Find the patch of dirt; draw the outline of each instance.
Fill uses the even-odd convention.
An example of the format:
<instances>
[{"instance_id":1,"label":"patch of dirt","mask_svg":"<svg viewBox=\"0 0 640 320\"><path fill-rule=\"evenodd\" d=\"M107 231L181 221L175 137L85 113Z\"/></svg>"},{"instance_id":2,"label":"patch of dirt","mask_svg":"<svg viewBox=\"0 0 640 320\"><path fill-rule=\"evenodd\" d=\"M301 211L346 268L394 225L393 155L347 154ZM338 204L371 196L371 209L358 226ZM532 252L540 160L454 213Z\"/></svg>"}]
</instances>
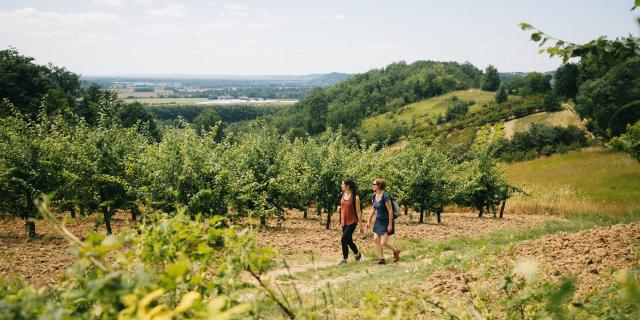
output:
<instances>
[{"instance_id":1,"label":"patch of dirt","mask_svg":"<svg viewBox=\"0 0 640 320\"><path fill-rule=\"evenodd\" d=\"M611 275L614 271L635 268L640 265L640 223L635 223L594 228L574 234L560 233L541 239L532 243L525 243L518 247L514 254L518 257L534 257L541 265L542 271L546 277L552 280L558 280L562 275L572 274L577 276L579 283L577 295L581 296L603 285L602 276Z\"/></svg>"},{"instance_id":2,"label":"patch of dirt","mask_svg":"<svg viewBox=\"0 0 640 320\"><path fill-rule=\"evenodd\" d=\"M341 258L341 247L340 240L342 235L337 214L335 214L329 230L324 227L326 219L311 215L305 220L301 212L295 210L287 213L287 218L280 227L269 227L256 231L256 238L260 244L276 248L282 253L287 255L296 254L313 255L319 259L331 257L336 262ZM406 216L400 217L397 222L396 233L390 240L421 239L435 242L462 236L480 236L496 230L510 228L529 228L542 221L556 218L548 216L534 215L505 215L503 219L497 219L492 217L478 218L476 213L443 213L441 225L436 223L435 216L425 217L425 224L417 224L418 215L413 213L413 221L409 222ZM365 229L364 234L360 234L359 227L354 236L354 240L360 249L373 249L373 235L371 230Z\"/></svg>"},{"instance_id":3,"label":"patch of dirt","mask_svg":"<svg viewBox=\"0 0 640 320\"><path fill-rule=\"evenodd\" d=\"M36 220L36 239L28 241L26 234L23 220L19 219L0 220L0 278L9 279L18 278L25 282L38 287L57 283L64 272L73 262L73 258L68 251L69 245L68 241L46 222L42 220ZM97 216L93 215L88 217L75 219L67 223L66 227L75 235L81 238L85 237L89 232L93 231ZM129 227L129 215L123 212L118 212L111 218L112 229L115 234ZM104 226L100 225L98 230L105 233Z\"/></svg>"},{"instance_id":4,"label":"patch of dirt","mask_svg":"<svg viewBox=\"0 0 640 320\"><path fill-rule=\"evenodd\" d=\"M631 269L640 267L640 223L633 223L594 228L572 234L563 232L547 236L535 241L522 243L509 252L505 252L465 272L447 269L436 272L427 278L419 287L423 290L446 300L453 298L468 298L483 293L496 297L498 293L498 287L502 281L501 274L506 273L513 269L517 262L525 258L534 259L538 264L538 279L557 282L564 276L573 275L578 278L576 299L580 300L588 296L590 292L608 287L613 283L612 275L614 271ZM492 269L490 277L482 277L481 274Z\"/></svg>"},{"instance_id":5,"label":"patch of dirt","mask_svg":"<svg viewBox=\"0 0 640 320\"><path fill-rule=\"evenodd\" d=\"M36 221L37 238L28 242L24 229L24 222L19 219L0 220L0 278L21 278L24 282L39 286L57 283L67 267L72 264L72 256L68 253L69 244L58 232L41 219ZM269 227L255 231L258 243L275 248L287 256L290 271L281 268L271 271L266 277L274 279L289 272L293 274L312 268L322 268L337 263L341 257L340 239L342 234L339 224L338 215L334 214L332 229L326 230L324 226L325 218L310 215L308 219L303 219L302 212L294 210L287 212L287 218L280 227L274 227L275 221L268 221ZM550 217L529 215L507 215L501 220L490 217L480 219L473 213L443 213L443 224L436 224L434 216L425 218L426 223L407 222L407 217L401 217L398 221L396 234L391 240L419 238L434 241L453 238L464 235L469 236L478 236L499 229L531 226ZM78 218L67 223L67 228L78 237L84 237L93 230L97 216L93 215L85 218ZM125 212L117 212L112 219L113 232L117 234L130 227L130 215ZM357 230L353 238L360 249L373 249L373 236L369 229L363 235ZM98 232L104 232L104 225L99 225ZM352 253L348 260L353 261ZM387 249L385 253L390 256Z\"/></svg>"}]
</instances>

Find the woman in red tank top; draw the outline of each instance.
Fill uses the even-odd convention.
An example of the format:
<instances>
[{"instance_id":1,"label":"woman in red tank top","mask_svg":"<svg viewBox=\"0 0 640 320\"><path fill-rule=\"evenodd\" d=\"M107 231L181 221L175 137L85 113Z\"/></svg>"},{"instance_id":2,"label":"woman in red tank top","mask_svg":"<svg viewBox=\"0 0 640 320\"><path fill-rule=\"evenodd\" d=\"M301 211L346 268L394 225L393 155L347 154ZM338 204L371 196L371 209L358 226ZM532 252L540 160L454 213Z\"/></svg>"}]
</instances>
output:
<instances>
[{"instance_id":1,"label":"woman in red tank top","mask_svg":"<svg viewBox=\"0 0 640 320\"><path fill-rule=\"evenodd\" d=\"M354 181L350 178L347 178L342 181L341 185L342 191L340 204L340 208L343 234L341 240L343 258L340 264L346 264L350 247L355 255L355 260L358 261L361 259L361 255L356 245L353 240L353 234L358 224L361 220L360 198L356 195L357 187ZM360 234L364 233L363 225L360 225Z\"/></svg>"}]
</instances>

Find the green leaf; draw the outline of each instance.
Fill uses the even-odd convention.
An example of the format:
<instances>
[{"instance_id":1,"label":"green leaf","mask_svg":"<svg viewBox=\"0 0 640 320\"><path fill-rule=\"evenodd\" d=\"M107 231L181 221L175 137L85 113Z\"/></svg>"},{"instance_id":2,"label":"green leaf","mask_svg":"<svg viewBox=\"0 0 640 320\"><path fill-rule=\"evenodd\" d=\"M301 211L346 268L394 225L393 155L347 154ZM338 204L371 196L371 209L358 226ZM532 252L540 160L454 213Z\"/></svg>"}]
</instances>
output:
<instances>
[{"instance_id":1,"label":"green leaf","mask_svg":"<svg viewBox=\"0 0 640 320\"><path fill-rule=\"evenodd\" d=\"M167 267L167 274L173 278L177 278L183 276L188 270L190 265L188 261L184 260L182 260L172 264Z\"/></svg>"},{"instance_id":2,"label":"green leaf","mask_svg":"<svg viewBox=\"0 0 640 320\"><path fill-rule=\"evenodd\" d=\"M536 33L531 34L531 40L537 42L541 40L541 34L540 32L536 32Z\"/></svg>"},{"instance_id":3,"label":"green leaf","mask_svg":"<svg viewBox=\"0 0 640 320\"><path fill-rule=\"evenodd\" d=\"M521 28L521 29L525 31L528 30L533 29L535 28L531 25L527 23L522 22L517 25Z\"/></svg>"}]
</instances>

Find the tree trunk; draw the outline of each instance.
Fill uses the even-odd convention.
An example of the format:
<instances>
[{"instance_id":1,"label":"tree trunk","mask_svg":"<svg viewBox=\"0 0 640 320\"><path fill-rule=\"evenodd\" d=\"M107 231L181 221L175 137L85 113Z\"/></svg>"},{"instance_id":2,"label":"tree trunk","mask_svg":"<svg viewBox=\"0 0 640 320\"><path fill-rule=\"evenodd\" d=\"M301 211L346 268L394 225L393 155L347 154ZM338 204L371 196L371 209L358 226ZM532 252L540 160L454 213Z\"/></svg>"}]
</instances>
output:
<instances>
[{"instance_id":1,"label":"tree trunk","mask_svg":"<svg viewBox=\"0 0 640 320\"><path fill-rule=\"evenodd\" d=\"M137 205L134 205L131 209L131 219L134 225L137 221L137 218L139 214L140 213L138 208Z\"/></svg>"},{"instance_id":2,"label":"tree trunk","mask_svg":"<svg viewBox=\"0 0 640 320\"><path fill-rule=\"evenodd\" d=\"M111 212L110 207L104 207L103 210L103 216L104 222L106 229L106 231L108 235L112 234L111 221Z\"/></svg>"},{"instance_id":3,"label":"tree trunk","mask_svg":"<svg viewBox=\"0 0 640 320\"><path fill-rule=\"evenodd\" d=\"M79 211L81 217L84 217L85 215L85 211L84 213L85 208L82 206L80 206Z\"/></svg>"},{"instance_id":4,"label":"tree trunk","mask_svg":"<svg viewBox=\"0 0 640 320\"><path fill-rule=\"evenodd\" d=\"M501 207L499 215L499 218L501 219L503 218L504 208L505 210L506 199L505 199L502 204Z\"/></svg>"},{"instance_id":5,"label":"tree trunk","mask_svg":"<svg viewBox=\"0 0 640 320\"><path fill-rule=\"evenodd\" d=\"M420 212L420 216L419 223L422 224L424 223L424 209L421 209Z\"/></svg>"},{"instance_id":6,"label":"tree trunk","mask_svg":"<svg viewBox=\"0 0 640 320\"><path fill-rule=\"evenodd\" d=\"M410 222L411 220L411 216L409 214L408 210L408 206L405 205L404 208L404 212L405 216L408 216L409 220Z\"/></svg>"},{"instance_id":7,"label":"tree trunk","mask_svg":"<svg viewBox=\"0 0 640 320\"><path fill-rule=\"evenodd\" d=\"M305 208L303 211L303 219L307 219L308 215L308 208Z\"/></svg>"},{"instance_id":8,"label":"tree trunk","mask_svg":"<svg viewBox=\"0 0 640 320\"><path fill-rule=\"evenodd\" d=\"M484 208L480 208L479 212L479 216L477 217L482 218L484 213Z\"/></svg>"},{"instance_id":9,"label":"tree trunk","mask_svg":"<svg viewBox=\"0 0 640 320\"><path fill-rule=\"evenodd\" d=\"M441 222L441 215L443 210L442 208L438 208L436 211L436 213L437 223L440 224Z\"/></svg>"},{"instance_id":10,"label":"tree trunk","mask_svg":"<svg viewBox=\"0 0 640 320\"><path fill-rule=\"evenodd\" d=\"M70 210L70 214L71 218L75 219L76 217L75 205L73 206L71 206Z\"/></svg>"},{"instance_id":11,"label":"tree trunk","mask_svg":"<svg viewBox=\"0 0 640 320\"><path fill-rule=\"evenodd\" d=\"M260 227L262 228L266 227L266 217L264 216L260 216Z\"/></svg>"},{"instance_id":12,"label":"tree trunk","mask_svg":"<svg viewBox=\"0 0 640 320\"><path fill-rule=\"evenodd\" d=\"M331 223L331 217L332 213L331 210L325 210L327 215L327 218L325 227L326 229L330 229Z\"/></svg>"},{"instance_id":13,"label":"tree trunk","mask_svg":"<svg viewBox=\"0 0 640 320\"><path fill-rule=\"evenodd\" d=\"M33 214L36 210L35 206L31 197L31 193L27 191L25 194L26 205L25 210L23 214L23 218L25 222L25 230L27 234L29 240L33 240L36 235L35 227L35 223L28 219L33 216Z\"/></svg>"},{"instance_id":14,"label":"tree trunk","mask_svg":"<svg viewBox=\"0 0 640 320\"><path fill-rule=\"evenodd\" d=\"M28 236L28 240L32 240L34 239L36 235L35 224L34 222L28 219L26 219L25 222L25 229Z\"/></svg>"}]
</instances>

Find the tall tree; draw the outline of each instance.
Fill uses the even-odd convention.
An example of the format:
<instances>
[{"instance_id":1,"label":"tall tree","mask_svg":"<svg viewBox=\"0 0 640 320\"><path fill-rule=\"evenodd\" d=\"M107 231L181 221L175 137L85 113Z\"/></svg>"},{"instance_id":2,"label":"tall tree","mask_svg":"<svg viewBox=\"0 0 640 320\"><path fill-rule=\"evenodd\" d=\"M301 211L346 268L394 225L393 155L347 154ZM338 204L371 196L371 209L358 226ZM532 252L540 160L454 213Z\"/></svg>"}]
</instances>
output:
<instances>
[{"instance_id":1,"label":"tall tree","mask_svg":"<svg viewBox=\"0 0 640 320\"><path fill-rule=\"evenodd\" d=\"M301 102L306 115L304 122L305 128L309 134L318 134L322 132L326 129L326 125L328 109L328 100L324 92L320 89L316 89L309 94L307 98L302 102Z\"/></svg>"},{"instance_id":2,"label":"tall tree","mask_svg":"<svg viewBox=\"0 0 640 320\"><path fill-rule=\"evenodd\" d=\"M485 91L496 91L499 87L501 82L499 74L497 69L492 65L487 66L481 79L481 89Z\"/></svg>"},{"instance_id":3,"label":"tall tree","mask_svg":"<svg viewBox=\"0 0 640 320\"><path fill-rule=\"evenodd\" d=\"M570 98L575 98L578 90L578 78L579 72L578 65L574 63L568 63L560 66L556 71L554 77L554 90L557 95L561 97Z\"/></svg>"},{"instance_id":4,"label":"tall tree","mask_svg":"<svg viewBox=\"0 0 640 320\"><path fill-rule=\"evenodd\" d=\"M496 103L501 103L507 101L508 96L507 91L505 85L501 84L497 93L496 94L495 99Z\"/></svg>"},{"instance_id":5,"label":"tall tree","mask_svg":"<svg viewBox=\"0 0 640 320\"><path fill-rule=\"evenodd\" d=\"M79 76L63 68L50 65L39 65L33 62L34 58L22 55L14 48L0 50L0 100L7 98L21 114L35 118L40 110L40 100L53 89L57 89L55 100L61 102L61 105L47 105L48 113L54 112L65 104L70 105L74 102L80 87ZM5 111L1 116L9 116Z\"/></svg>"}]
</instances>

